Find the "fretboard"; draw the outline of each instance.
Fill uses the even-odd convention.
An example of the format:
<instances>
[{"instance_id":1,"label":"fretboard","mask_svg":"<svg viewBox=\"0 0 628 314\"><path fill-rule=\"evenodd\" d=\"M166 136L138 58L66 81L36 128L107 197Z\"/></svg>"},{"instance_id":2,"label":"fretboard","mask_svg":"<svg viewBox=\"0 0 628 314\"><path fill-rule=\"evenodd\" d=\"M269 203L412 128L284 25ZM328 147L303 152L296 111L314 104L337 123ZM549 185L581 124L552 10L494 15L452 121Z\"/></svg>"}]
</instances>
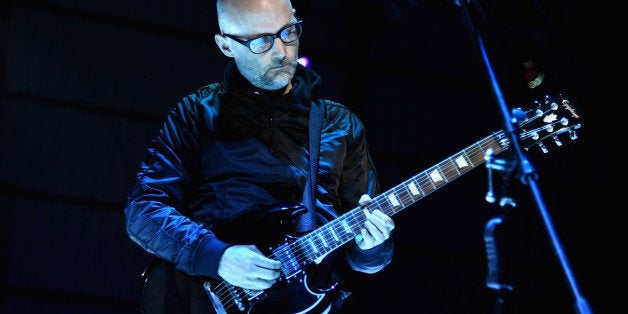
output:
<instances>
[{"instance_id":1,"label":"fretboard","mask_svg":"<svg viewBox=\"0 0 628 314\"><path fill-rule=\"evenodd\" d=\"M390 216L394 215L478 166L484 163L487 151L491 150L494 156L509 148L509 142L503 131L498 131L431 167L373 198L368 205L369 210L379 210ZM360 231L366 220L362 207L357 207L294 241L291 245L300 247L304 254L297 257L297 263L302 264L321 259L328 254L354 238Z\"/></svg>"}]
</instances>

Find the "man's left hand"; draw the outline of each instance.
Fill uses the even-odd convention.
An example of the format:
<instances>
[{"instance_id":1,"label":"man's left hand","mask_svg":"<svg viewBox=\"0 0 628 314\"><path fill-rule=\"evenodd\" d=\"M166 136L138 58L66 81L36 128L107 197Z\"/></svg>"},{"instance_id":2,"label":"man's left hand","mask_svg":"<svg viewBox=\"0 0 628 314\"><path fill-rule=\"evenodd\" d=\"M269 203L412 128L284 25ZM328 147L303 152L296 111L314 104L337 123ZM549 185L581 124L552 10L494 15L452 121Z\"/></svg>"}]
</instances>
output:
<instances>
[{"instance_id":1,"label":"man's left hand","mask_svg":"<svg viewBox=\"0 0 628 314\"><path fill-rule=\"evenodd\" d=\"M365 194L359 199L359 204L364 207L363 209L366 219L364 226L361 230L360 234L356 236L356 242L362 250L366 250L381 244L390 237L391 233L395 226L394 221L390 217L379 210L375 210L371 212L368 208L368 204L372 198Z\"/></svg>"}]
</instances>

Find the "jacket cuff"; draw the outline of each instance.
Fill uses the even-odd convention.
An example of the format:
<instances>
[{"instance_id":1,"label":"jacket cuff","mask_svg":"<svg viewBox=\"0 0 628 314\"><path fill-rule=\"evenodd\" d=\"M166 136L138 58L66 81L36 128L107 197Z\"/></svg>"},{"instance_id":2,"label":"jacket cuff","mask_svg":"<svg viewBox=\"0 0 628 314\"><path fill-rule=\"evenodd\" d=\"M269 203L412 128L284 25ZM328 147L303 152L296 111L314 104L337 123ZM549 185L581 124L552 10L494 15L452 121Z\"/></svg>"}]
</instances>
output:
<instances>
[{"instance_id":1,"label":"jacket cuff","mask_svg":"<svg viewBox=\"0 0 628 314\"><path fill-rule=\"evenodd\" d=\"M218 266L221 258L225 250L234 244L227 243L220 240L213 234L209 234L202 239L197 248L194 261L194 269L196 274L203 276L208 276L217 279L221 279L218 273Z\"/></svg>"},{"instance_id":2,"label":"jacket cuff","mask_svg":"<svg viewBox=\"0 0 628 314\"><path fill-rule=\"evenodd\" d=\"M371 274L379 271L389 264L392 260L394 247L394 243L392 239L388 239L381 244L370 249L364 250L360 249L354 241L351 242L350 247L347 251L347 258L351 268L357 271Z\"/></svg>"}]
</instances>

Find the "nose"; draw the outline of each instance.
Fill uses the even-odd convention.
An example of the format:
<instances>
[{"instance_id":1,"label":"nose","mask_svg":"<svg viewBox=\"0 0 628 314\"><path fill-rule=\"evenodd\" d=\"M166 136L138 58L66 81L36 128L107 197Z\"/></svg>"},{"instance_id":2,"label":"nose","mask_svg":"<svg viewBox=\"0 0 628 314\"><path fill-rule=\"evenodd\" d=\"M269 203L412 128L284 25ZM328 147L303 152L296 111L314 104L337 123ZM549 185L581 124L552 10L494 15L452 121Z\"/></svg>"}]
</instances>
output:
<instances>
[{"instance_id":1,"label":"nose","mask_svg":"<svg viewBox=\"0 0 628 314\"><path fill-rule=\"evenodd\" d=\"M274 39L274 43L272 48L271 46L271 50L273 58L273 59L282 60L286 57L287 52L287 48L285 43L278 37Z\"/></svg>"}]
</instances>

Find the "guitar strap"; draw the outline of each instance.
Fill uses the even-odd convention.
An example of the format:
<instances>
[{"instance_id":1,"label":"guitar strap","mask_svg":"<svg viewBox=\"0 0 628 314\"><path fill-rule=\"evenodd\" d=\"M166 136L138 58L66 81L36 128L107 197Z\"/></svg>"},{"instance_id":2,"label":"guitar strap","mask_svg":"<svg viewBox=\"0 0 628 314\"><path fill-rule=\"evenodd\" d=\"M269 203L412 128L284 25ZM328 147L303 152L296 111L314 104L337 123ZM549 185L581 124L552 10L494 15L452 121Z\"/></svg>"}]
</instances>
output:
<instances>
[{"instance_id":1,"label":"guitar strap","mask_svg":"<svg viewBox=\"0 0 628 314\"><path fill-rule=\"evenodd\" d=\"M324 101L320 100L319 102L311 101L311 106L309 114L309 150L310 154L309 163L309 170L303 196L303 203L308 209L307 213L300 215L296 227L296 232L303 233L313 230L316 226L316 213L315 215L316 201L315 195L316 187L316 178L318 170L319 160L319 151L325 107Z\"/></svg>"}]
</instances>

